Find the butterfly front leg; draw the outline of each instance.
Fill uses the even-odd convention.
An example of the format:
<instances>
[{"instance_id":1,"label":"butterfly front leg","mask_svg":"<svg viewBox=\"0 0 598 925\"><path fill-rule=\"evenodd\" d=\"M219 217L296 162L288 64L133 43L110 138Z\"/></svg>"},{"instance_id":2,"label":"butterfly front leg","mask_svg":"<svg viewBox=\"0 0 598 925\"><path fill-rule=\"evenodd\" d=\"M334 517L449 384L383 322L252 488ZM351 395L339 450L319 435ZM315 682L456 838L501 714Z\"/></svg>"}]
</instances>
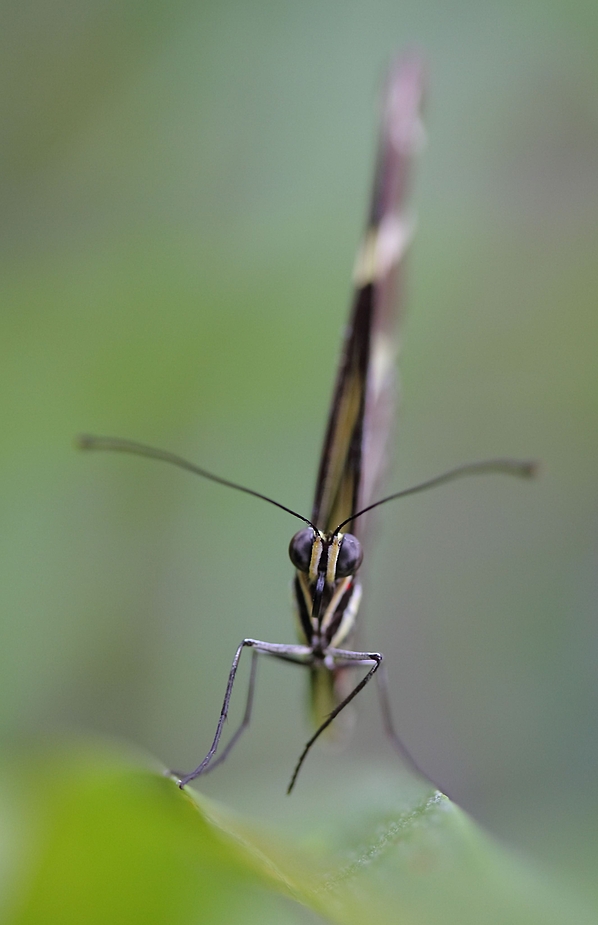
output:
<instances>
[{"instance_id":1,"label":"butterfly front leg","mask_svg":"<svg viewBox=\"0 0 598 925\"><path fill-rule=\"evenodd\" d=\"M296 765L287 790L287 794L291 793L302 765L308 753L315 742L323 732L368 683L381 666L383 661L382 653L368 652L355 652L351 650L336 649L331 647L326 650L324 662L326 667L359 667L359 665L371 665L369 671L352 690L332 711L305 745Z\"/></svg>"},{"instance_id":2,"label":"butterfly front leg","mask_svg":"<svg viewBox=\"0 0 598 925\"><path fill-rule=\"evenodd\" d=\"M325 665L338 668L357 668L361 666L370 666L366 674L344 699L337 705L306 744L294 770L287 792L291 792L302 765L310 749L322 733L345 708L363 689L375 675L378 683L378 690L384 728L393 746L407 765L418 776L433 784L428 775L421 769L404 744L395 729L390 706L387 677L383 654L376 652L360 652L330 647L326 652Z\"/></svg>"},{"instance_id":3,"label":"butterfly front leg","mask_svg":"<svg viewBox=\"0 0 598 925\"><path fill-rule=\"evenodd\" d=\"M311 648L300 645L274 644L254 639L248 638L243 640L237 649L230 670L224 699L213 741L207 754L200 764L191 772L182 776L177 772L169 772L179 779L178 784L181 789L193 780L223 761L250 722L254 691L257 656L261 654L268 655L289 662L302 665L308 665L313 657ZM218 748L229 709L234 684L242 652L246 648L251 648L253 652L252 665L247 699L243 720L221 756L214 763L213 760Z\"/></svg>"}]
</instances>

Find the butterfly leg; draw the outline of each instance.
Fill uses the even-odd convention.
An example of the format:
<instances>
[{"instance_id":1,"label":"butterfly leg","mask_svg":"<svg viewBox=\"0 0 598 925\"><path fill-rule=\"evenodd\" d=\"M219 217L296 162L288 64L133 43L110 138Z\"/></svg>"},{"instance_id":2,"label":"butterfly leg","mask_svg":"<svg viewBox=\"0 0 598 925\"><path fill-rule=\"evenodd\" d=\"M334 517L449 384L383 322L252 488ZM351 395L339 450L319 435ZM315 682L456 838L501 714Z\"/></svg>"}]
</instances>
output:
<instances>
[{"instance_id":1,"label":"butterfly leg","mask_svg":"<svg viewBox=\"0 0 598 925\"><path fill-rule=\"evenodd\" d=\"M379 699L384 729L393 746L402 758L407 766L419 776L433 783L425 772L421 769L404 744L395 729L391 711L390 702L388 691L388 680L385 666L381 664L380 669L376 677Z\"/></svg>"},{"instance_id":2,"label":"butterfly leg","mask_svg":"<svg viewBox=\"0 0 598 925\"><path fill-rule=\"evenodd\" d=\"M252 652L252 658L249 682L245 709L243 718L239 726L227 744L223 752L204 769L204 774L210 772L224 761L242 734L250 723L252 711L258 660L258 650L254 648ZM296 661L296 658L292 658L285 654L275 654L274 652L273 657L277 657L280 660L305 667L305 661Z\"/></svg>"},{"instance_id":3,"label":"butterfly leg","mask_svg":"<svg viewBox=\"0 0 598 925\"><path fill-rule=\"evenodd\" d=\"M253 648L252 672L250 678L250 685L244 717L240 727L225 750L220 760L223 760L248 724L251 714L255 681L255 662L258 654L263 654L300 664L307 664L312 655L311 650L305 646L295 645L273 644L253 639L244 639L237 649L230 670L224 699L213 741L209 750L202 762L190 773L180 777L178 784L181 788L207 771L218 748L224 725L227 718L234 684L241 656L244 648Z\"/></svg>"},{"instance_id":4,"label":"butterfly leg","mask_svg":"<svg viewBox=\"0 0 598 925\"><path fill-rule=\"evenodd\" d=\"M245 709L242 721L222 752L205 768L203 773L208 773L212 771L224 761L236 743L250 723L253 705L258 659L258 653L256 649L253 649L248 689Z\"/></svg>"},{"instance_id":5,"label":"butterfly leg","mask_svg":"<svg viewBox=\"0 0 598 925\"><path fill-rule=\"evenodd\" d=\"M361 665L371 665L369 671L345 698L334 709L319 727L306 744L297 762L287 790L287 794L291 793L302 765L312 746L322 733L368 683L382 664L383 656L379 653L354 652L354 651L329 648L326 653L333 658L335 667L357 667Z\"/></svg>"}]
</instances>

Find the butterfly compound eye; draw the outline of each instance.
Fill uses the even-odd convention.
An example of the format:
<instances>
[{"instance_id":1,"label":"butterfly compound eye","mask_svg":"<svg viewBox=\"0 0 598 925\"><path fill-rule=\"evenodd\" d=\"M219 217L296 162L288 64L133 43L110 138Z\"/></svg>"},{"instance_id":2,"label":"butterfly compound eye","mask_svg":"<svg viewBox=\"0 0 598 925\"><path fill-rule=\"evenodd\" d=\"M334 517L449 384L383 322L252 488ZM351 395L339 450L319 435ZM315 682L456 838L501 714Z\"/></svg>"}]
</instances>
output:
<instances>
[{"instance_id":1,"label":"butterfly compound eye","mask_svg":"<svg viewBox=\"0 0 598 925\"><path fill-rule=\"evenodd\" d=\"M351 534L344 534L340 548L336 565L336 578L343 578L355 573L361 564L363 556L363 551L360 543L356 537Z\"/></svg>"},{"instance_id":2,"label":"butterfly compound eye","mask_svg":"<svg viewBox=\"0 0 598 925\"><path fill-rule=\"evenodd\" d=\"M312 548L315 535L314 531L310 526L297 532L290 541L289 548L289 555L292 563L299 571L308 572L310 565L312 553Z\"/></svg>"}]
</instances>

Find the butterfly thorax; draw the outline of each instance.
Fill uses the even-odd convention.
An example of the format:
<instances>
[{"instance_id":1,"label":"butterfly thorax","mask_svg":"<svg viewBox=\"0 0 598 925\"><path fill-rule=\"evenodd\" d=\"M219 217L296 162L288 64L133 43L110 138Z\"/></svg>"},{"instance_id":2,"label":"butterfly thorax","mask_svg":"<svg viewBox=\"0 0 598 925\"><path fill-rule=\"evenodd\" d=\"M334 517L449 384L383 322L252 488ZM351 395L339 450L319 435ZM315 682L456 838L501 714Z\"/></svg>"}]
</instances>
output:
<instances>
[{"instance_id":1,"label":"butterfly thorax","mask_svg":"<svg viewBox=\"0 0 598 925\"><path fill-rule=\"evenodd\" d=\"M293 538L289 548L291 560L297 569L293 587L300 638L313 648L315 657L324 658L327 648L341 645L349 636L352 631L361 595L361 586L355 575L361 563L361 546L355 537L350 534L328 534L308 528L298 532Z\"/></svg>"}]
</instances>

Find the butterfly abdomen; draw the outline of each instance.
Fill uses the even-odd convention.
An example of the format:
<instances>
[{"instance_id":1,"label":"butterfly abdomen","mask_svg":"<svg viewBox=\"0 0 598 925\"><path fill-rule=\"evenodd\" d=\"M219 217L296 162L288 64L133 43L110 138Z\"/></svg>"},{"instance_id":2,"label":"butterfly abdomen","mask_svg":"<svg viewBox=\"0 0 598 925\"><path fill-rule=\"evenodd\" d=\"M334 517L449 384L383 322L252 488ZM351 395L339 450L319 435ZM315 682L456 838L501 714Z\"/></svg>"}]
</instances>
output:
<instances>
[{"instance_id":1,"label":"butterfly abdomen","mask_svg":"<svg viewBox=\"0 0 598 925\"><path fill-rule=\"evenodd\" d=\"M351 689L351 678L348 669L339 669L331 671L323 666L313 666L310 671L310 718L314 728L318 728L345 697ZM353 714L350 709L343 711L325 731L324 735L328 743L338 746L344 744L350 733L353 725Z\"/></svg>"}]
</instances>

